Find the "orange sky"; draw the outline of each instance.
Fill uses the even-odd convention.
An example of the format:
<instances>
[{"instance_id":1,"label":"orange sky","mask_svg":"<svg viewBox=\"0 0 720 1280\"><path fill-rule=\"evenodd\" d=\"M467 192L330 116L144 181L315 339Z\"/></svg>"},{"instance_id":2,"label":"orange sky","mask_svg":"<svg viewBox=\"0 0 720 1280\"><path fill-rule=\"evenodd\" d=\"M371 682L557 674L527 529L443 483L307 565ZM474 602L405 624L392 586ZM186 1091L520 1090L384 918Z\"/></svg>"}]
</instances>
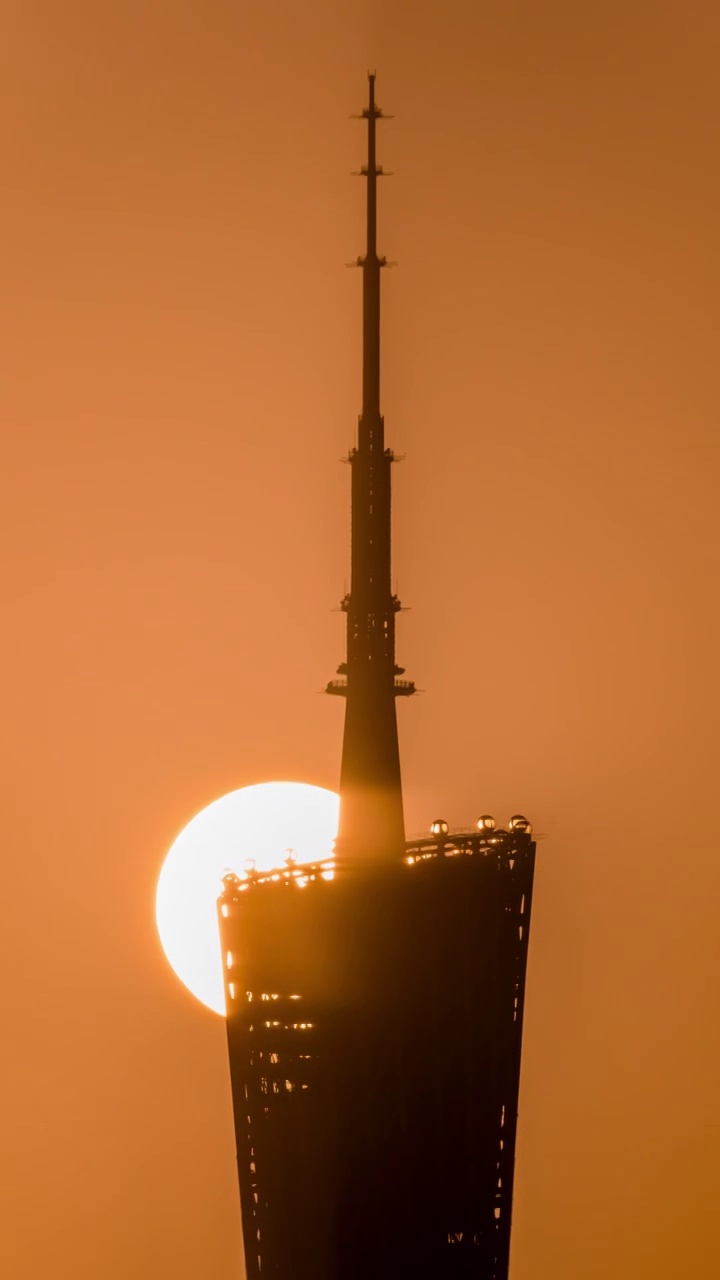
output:
<instances>
[{"instance_id":1,"label":"orange sky","mask_svg":"<svg viewBox=\"0 0 720 1280\"><path fill-rule=\"evenodd\" d=\"M7 0L0 44L2 195L3 656L2 777L5 859L0 928L4 967L1 1120L0 1272L13 1280L238 1280L239 1220L223 1024L180 989L160 953L153 922L154 885L166 847L195 811L234 786L283 776L334 787L338 778L342 707L317 695L343 656L342 596L349 568L347 452L359 408L360 279L342 267L362 249L362 186L346 175L363 160L363 129L346 118L364 104L367 66L378 67L378 101L398 118L383 127L380 159L397 175L383 186L380 249L402 266L385 277L383 398L389 444L408 458L396 471L395 568L403 602L397 656L425 693L400 709L408 830L523 809L542 832L526 1013L512 1280L682 1280L720 1268L715 1194L720 1183L717 717L718 124L718 8L709 0L467 0L347 2Z\"/></svg>"}]
</instances>

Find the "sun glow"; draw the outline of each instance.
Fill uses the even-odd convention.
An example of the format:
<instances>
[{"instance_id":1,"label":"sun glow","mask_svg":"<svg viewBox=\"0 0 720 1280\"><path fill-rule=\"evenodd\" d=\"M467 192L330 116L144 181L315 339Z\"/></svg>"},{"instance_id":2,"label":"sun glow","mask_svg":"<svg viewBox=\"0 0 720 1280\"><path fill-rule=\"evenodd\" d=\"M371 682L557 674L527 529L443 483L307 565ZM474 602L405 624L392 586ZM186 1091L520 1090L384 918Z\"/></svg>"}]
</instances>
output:
<instances>
[{"instance_id":1,"label":"sun glow","mask_svg":"<svg viewBox=\"0 0 720 1280\"><path fill-rule=\"evenodd\" d=\"M224 1016L223 961L217 924L217 900L222 890L222 874L229 870L242 877L248 865L260 872L283 866L289 854L298 865L330 858L338 826L339 798L333 791L298 782L270 782L242 788L225 795L199 812L176 838L165 859L158 882L156 898L156 924L165 955L180 980L204 1005Z\"/></svg>"}]
</instances>

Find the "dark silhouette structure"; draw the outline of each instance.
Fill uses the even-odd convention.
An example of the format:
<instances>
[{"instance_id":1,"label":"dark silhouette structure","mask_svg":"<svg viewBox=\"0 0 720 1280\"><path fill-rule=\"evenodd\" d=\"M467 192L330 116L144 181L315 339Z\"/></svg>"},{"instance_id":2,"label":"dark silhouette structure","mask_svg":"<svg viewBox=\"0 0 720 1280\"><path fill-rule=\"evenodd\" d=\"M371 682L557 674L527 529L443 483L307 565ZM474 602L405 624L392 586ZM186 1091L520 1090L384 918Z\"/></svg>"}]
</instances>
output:
<instances>
[{"instance_id":1,"label":"dark silhouette structure","mask_svg":"<svg viewBox=\"0 0 720 1280\"><path fill-rule=\"evenodd\" d=\"M391 587L391 468L395 457L392 450L385 447L383 418L380 411L380 277L387 260L377 254L377 180L384 172L376 161L376 121L383 117L375 102L374 77L370 76L369 106L362 112L368 123L368 163L360 170L367 180L367 232L365 256L356 259L363 276L363 395L357 446L349 455L352 477L351 588L341 605L347 616L347 660L337 669L340 679L329 682L326 692L346 697L346 713L341 772L341 812L337 851L339 856L385 857L402 853L404 828L395 698L414 694L415 688L395 661L395 616L401 606Z\"/></svg>"},{"instance_id":2,"label":"dark silhouette structure","mask_svg":"<svg viewBox=\"0 0 720 1280\"><path fill-rule=\"evenodd\" d=\"M341 826L334 859L307 866L289 862L270 874L226 875L218 909L226 975L227 1026L247 1274L250 1280L507 1280L524 992L535 851L529 822L517 814L502 831L485 815L472 831L451 832L443 819L433 823L428 838L405 842L394 698L415 691L395 663L394 620L399 605L390 587L390 473L393 456L385 447L379 404L379 280L383 260L377 256L375 127L378 117L372 75L368 109L368 240L363 269L364 352L363 403L357 448L352 453L352 582L344 607L347 614L347 660L327 690L347 698L341 782Z\"/></svg>"}]
</instances>

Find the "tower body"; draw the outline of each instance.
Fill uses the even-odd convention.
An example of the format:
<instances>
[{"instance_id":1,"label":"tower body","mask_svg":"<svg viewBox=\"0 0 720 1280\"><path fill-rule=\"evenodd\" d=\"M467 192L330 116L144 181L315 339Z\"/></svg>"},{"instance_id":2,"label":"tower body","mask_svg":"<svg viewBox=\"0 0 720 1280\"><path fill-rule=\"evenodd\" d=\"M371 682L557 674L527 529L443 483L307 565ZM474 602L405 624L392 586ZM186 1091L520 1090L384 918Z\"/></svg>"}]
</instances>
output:
<instances>
[{"instance_id":1,"label":"tower body","mask_svg":"<svg viewBox=\"0 0 720 1280\"><path fill-rule=\"evenodd\" d=\"M220 903L220 928L226 964L227 1019L247 1276L257 1280L507 1280L522 1024L535 849L530 834L501 832L487 840L475 832L410 845L405 859L348 867L302 867L241 881L229 876Z\"/></svg>"},{"instance_id":2,"label":"tower body","mask_svg":"<svg viewBox=\"0 0 720 1280\"><path fill-rule=\"evenodd\" d=\"M522 1026L535 851L528 823L516 817L505 832L484 819L476 831L449 833L445 822L434 823L431 839L405 842L395 704L414 690L395 660L395 616L400 605L391 590L390 478L393 455L385 446L379 395L380 260L376 251L376 108L371 76L368 122L368 238L363 270L363 405L356 448L352 452L352 578L343 607L347 616L347 657L327 690L347 700L341 772L341 829L332 861L309 866L290 863L267 875L227 876L218 907L224 963L228 1038L247 1277L255 1280L507 1280Z\"/></svg>"}]
</instances>

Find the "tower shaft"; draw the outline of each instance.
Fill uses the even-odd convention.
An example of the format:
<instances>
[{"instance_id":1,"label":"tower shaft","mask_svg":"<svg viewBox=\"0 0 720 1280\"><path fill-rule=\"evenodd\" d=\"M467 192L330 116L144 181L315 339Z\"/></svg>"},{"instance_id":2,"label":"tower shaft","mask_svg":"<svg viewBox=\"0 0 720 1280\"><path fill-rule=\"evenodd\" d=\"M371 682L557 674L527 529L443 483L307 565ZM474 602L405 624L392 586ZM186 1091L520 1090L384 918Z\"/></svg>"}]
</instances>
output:
<instances>
[{"instance_id":1,"label":"tower shaft","mask_svg":"<svg viewBox=\"0 0 720 1280\"><path fill-rule=\"evenodd\" d=\"M401 606L391 586L391 468L395 456L385 447L383 418L380 409L380 275L386 260L377 254L377 179L383 172L376 160L376 121L383 116L375 102L375 76L369 75L369 104L362 114L368 125L368 161L361 171L367 182L367 234L365 255L357 260L363 274L363 383L357 447L351 451L351 587L341 605L347 616L347 659L337 670L346 679L329 683L327 691L347 698L340 782L341 806L337 850L339 857L401 855L405 838L395 698L415 692L412 683L395 678L402 673L395 660L395 615Z\"/></svg>"}]
</instances>

